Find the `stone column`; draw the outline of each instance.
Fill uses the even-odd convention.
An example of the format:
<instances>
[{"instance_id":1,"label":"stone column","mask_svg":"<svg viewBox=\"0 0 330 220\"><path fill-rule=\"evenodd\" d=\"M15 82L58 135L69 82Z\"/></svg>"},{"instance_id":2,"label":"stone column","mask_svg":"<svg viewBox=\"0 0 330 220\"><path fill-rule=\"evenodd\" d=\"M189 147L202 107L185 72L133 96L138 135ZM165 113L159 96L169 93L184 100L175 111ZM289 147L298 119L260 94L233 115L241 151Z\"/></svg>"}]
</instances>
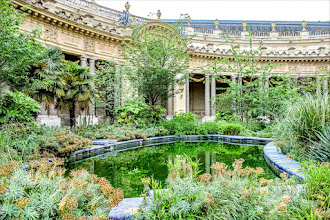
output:
<instances>
[{"instance_id":1,"label":"stone column","mask_svg":"<svg viewBox=\"0 0 330 220\"><path fill-rule=\"evenodd\" d=\"M211 83L211 116L215 116L216 114L215 108L215 104L216 88L216 79L213 77L212 76Z\"/></svg>"},{"instance_id":2,"label":"stone column","mask_svg":"<svg viewBox=\"0 0 330 220\"><path fill-rule=\"evenodd\" d=\"M174 106L174 97L170 97L169 99L168 97L167 104L167 112L168 116L173 116ZM173 85L171 85L169 86L169 90L170 94L172 92L174 88L173 89Z\"/></svg>"},{"instance_id":3,"label":"stone column","mask_svg":"<svg viewBox=\"0 0 330 220\"><path fill-rule=\"evenodd\" d=\"M270 76L266 76L265 86L267 88L265 89L269 89L269 82Z\"/></svg>"},{"instance_id":4,"label":"stone column","mask_svg":"<svg viewBox=\"0 0 330 220\"><path fill-rule=\"evenodd\" d=\"M323 85L323 92L324 96L328 96L328 78L329 77L325 78Z\"/></svg>"},{"instance_id":5,"label":"stone column","mask_svg":"<svg viewBox=\"0 0 330 220\"><path fill-rule=\"evenodd\" d=\"M205 115L206 117L210 116L210 75L205 75Z\"/></svg>"},{"instance_id":6,"label":"stone column","mask_svg":"<svg viewBox=\"0 0 330 220\"><path fill-rule=\"evenodd\" d=\"M236 85L236 75L232 75L232 77L231 75L232 83L235 83Z\"/></svg>"},{"instance_id":7,"label":"stone column","mask_svg":"<svg viewBox=\"0 0 330 220\"><path fill-rule=\"evenodd\" d=\"M80 58L80 66L85 68L86 66L87 68L87 56L86 55L82 55Z\"/></svg>"},{"instance_id":8,"label":"stone column","mask_svg":"<svg viewBox=\"0 0 330 220\"><path fill-rule=\"evenodd\" d=\"M167 103L167 110L168 116L173 116L173 97L169 97L171 98L168 98Z\"/></svg>"},{"instance_id":9,"label":"stone column","mask_svg":"<svg viewBox=\"0 0 330 220\"><path fill-rule=\"evenodd\" d=\"M189 103L190 99L189 94L189 86L190 80L189 75L186 80L186 101L185 106L186 110L185 113L189 113L189 107L190 109Z\"/></svg>"},{"instance_id":10,"label":"stone column","mask_svg":"<svg viewBox=\"0 0 330 220\"><path fill-rule=\"evenodd\" d=\"M55 108L55 104L51 104L49 108L49 115L52 115L57 116L57 110Z\"/></svg>"},{"instance_id":11,"label":"stone column","mask_svg":"<svg viewBox=\"0 0 330 220\"><path fill-rule=\"evenodd\" d=\"M96 59L94 57L90 57L89 61L90 73L94 73L95 71L95 63Z\"/></svg>"}]
</instances>

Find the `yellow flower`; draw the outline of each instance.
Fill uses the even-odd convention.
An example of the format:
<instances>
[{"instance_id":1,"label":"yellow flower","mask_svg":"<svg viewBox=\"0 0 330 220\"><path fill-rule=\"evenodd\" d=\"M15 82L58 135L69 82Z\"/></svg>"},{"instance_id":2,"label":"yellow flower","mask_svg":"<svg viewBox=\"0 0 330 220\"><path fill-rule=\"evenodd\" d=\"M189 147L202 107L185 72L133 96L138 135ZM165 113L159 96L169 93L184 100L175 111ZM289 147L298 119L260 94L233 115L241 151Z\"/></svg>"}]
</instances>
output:
<instances>
[{"instance_id":1,"label":"yellow flower","mask_svg":"<svg viewBox=\"0 0 330 220\"><path fill-rule=\"evenodd\" d=\"M260 185L263 186L267 186L268 184L268 180L264 178L261 178L260 181Z\"/></svg>"},{"instance_id":2,"label":"yellow flower","mask_svg":"<svg viewBox=\"0 0 330 220\"><path fill-rule=\"evenodd\" d=\"M242 187L241 192L242 197L244 197L248 196L249 192L247 189L243 188Z\"/></svg>"},{"instance_id":3,"label":"yellow flower","mask_svg":"<svg viewBox=\"0 0 330 220\"><path fill-rule=\"evenodd\" d=\"M281 200L285 202L287 204L289 204L291 201L291 197L286 195L285 195L281 197Z\"/></svg>"},{"instance_id":4,"label":"yellow flower","mask_svg":"<svg viewBox=\"0 0 330 220\"><path fill-rule=\"evenodd\" d=\"M23 208L24 206L28 206L28 204L30 200L30 198L24 197L19 200L16 200L16 204L14 204L18 207Z\"/></svg>"},{"instance_id":5,"label":"yellow flower","mask_svg":"<svg viewBox=\"0 0 330 220\"><path fill-rule=\"evenodd\" d=\"M268 188L263 188L262 190L261 188L261 193L264 195L268 195Z\"/></svg>"},{"instance_id":6,"label":"yellow flower","mask_svg":"<svg viewBox=\"0 0 330 220\"><path fill-rule=\"evenodd\" d=\"M2 194L6 193L7 189L5 185L1 184L0 185L0 194Z\"/></svg>"},{"instance_id":7,"label":"yellow flower","mask_svg":"<svg viewBox=\"0 0 330 220\"><path fill-rule=\"evenodd\" d=\"M282 211L287 211L287 204L282 202L276 207L277 210Z\"/></svg>"}]
</instances>

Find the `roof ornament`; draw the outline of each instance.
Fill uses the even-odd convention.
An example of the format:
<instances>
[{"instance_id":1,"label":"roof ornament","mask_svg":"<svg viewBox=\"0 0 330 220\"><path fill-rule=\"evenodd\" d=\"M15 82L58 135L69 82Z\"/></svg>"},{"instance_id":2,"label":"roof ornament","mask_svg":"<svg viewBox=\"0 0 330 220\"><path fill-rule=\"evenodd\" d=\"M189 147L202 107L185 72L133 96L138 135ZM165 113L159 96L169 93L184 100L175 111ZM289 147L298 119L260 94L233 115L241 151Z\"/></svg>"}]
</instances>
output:
<instances>
[{"instance_id":1,"label":"roof ornament","mask_svg":"<svg viewBox=\"0 0 330 220\"><path fill-rule=\"evenodd\" d=\"M247 31L247 28L246 30L247 24L245 20L244 20L242 24L243 28L243 31Z\"/></svg>"},{"instance_id":2,"label":"roof ornament","mask_svg":"<svg viewBox=\"0 0 330 220\"><path fill-rule=\"evenodd\" d=\"M157 14L158 20L160 20L161 15L161 11L159 10L158 9L156 16Z\"/></svg>"},{"instance_id":3,"label":"roof ornament","mask_svg":"<svg viewBox=\"0 0 330 220\"><path fill-rule=\"evenodd\" d=\"M272 31L277 31L275 29L276 25L277 24L273 21L270 25L272 29Z\"/></svg>"},{"instance_id":4,"label":"roof ornament","mask_svg":"<svg viewBox=\"0 0 330 220\"><path fill-rule=\"evenodd\" d=\"M219 27L218 28L219 24L219 20L217 19L214 21L215 27L217 30Z\"/></svg>"},{"instance_id":5,"label":"roof ornament","mask_svg":"<svg viewBox=\"0 0 330 220\"><path fill-rule=\"evenodd\" d=\"M126 10L123 10L123 14L121 14L119 19L118 22L120 26L125 26L129 25L130 21L130 16L131 16L129 12L130 5L129 2L126 2L125 6Z\"/></svg>"},{"instance_id":6,"label":"roof ornament","mask_svg":"<svg viewBox=\"0 0 330 220\"><path fill-rule=\"evenodd\" d=\"M188 15L187 20L188 26L190 26L191 19L190 15Z\"/></svg>"},{"instance_id":7,"label":"roof ornament","mask_svg":"<svg viewBox=\"0 0 330 220\"><path fill-rule=\"evenodd\" d=\"M301 24L302 28L303 27L302 31L308 31L306 29L307 23L304 19L303 22Z\"/></svg>"}]
</instances>

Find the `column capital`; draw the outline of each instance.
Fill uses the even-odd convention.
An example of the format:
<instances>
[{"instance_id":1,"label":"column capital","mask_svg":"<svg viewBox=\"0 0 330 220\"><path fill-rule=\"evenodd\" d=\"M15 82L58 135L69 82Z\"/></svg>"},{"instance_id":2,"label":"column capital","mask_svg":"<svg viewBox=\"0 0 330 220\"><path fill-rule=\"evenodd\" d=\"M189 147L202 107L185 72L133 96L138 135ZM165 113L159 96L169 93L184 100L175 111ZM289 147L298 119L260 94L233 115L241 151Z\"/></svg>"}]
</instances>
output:
<instances>
[{"instance_id":1,"label":"column capital","mask_svg":"<svg viewBox=\"0 0 330 220\"><path fill-rule=\"evenodd\" d=\"M97 59L94 57L90 56L89 58L90 62L95 62Z\"/></svg>"},{"instance_id":2,"label":"column capital","mask_svg":"<svg viewBox=\"0 0 330 220\"><path fill-rule=\"evenodd\" d=\"M81 55L80 58L81 61L87 61L88 56L86 55Z\"/></svg>"}]
</instances>

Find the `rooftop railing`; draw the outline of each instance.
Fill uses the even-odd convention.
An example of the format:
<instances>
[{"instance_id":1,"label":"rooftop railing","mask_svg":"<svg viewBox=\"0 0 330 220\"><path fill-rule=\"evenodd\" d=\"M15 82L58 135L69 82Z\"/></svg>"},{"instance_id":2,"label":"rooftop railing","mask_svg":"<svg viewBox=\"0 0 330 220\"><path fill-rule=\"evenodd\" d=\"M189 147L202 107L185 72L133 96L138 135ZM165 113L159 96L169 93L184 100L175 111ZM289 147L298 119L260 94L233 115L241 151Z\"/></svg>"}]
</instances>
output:
<instances>
[{"instance_id":1,"label":"rooftop railing","mask_svg":"<svg viewBox=\"0 0 330 220\"><path fill-rule=\"evenodd\" d=\"M326 30L317 30L309 31L305 29L307 23L303 21L302 25L304 28L300 31L276 31L275 28L276 24L272 23L273 27L274 25L273 31L254 31L250 32L251 36L255 39L261 39L259 40L268 39L272 40L281 39L288 39L286 40L296 39L294 40L305 39L330 38L330 29ZM121 16L124 15L124 12L109 8L98 4L93 0L56 0L56 2L62 3L66 5L73 5L73 7L81 9L97 15L104 16L114 21L118 21ZM234 39L246 39L249 32L247 31L241 31L221 30L217 25L215 29L209 28L205 28L190 26L190 22L188 25L183 27L182 35L193 35L212 38L222 38L223 36L227 37ZM132 16L133 22L138 23L148 23L153 20L137 16Z\"/></svg>"},{"instance_id":2,"label":"rooftop railing","mask_svg":"<svg viewBox=\"0 0 330 220\"><path fill-rule=\"evenodd\" d=\"M214 38L219 38L228 37L234 39L244 39L248 38L249 34L251 35L253 39L261 39L259 40L268 39L273 40L280 39L295 40L304 39L308 39L321 38L330 37L330 30L320 30L308 31L306 30L298 31L254 31L250 32L246 31L235 31L216 29L200 28L191 26L187 26L183 29L185 34L189 35L193 35Z\"/></svg>"},{"instance_id":3,"label":"rooftop railing","mask_svg":"<svg viewBox=\"0 0 330 220\"><path fill-rule=\"evenodd\" d=\"M100 5L93 1L83 0L59 0L57 1L67 2L71 4L73 4L79 7L95 12L100 15L104 15L108 17L110 17L116 20L118 20L124 13L120 11L113 9ZM141 17L137 16L133 16L133 18L134 22L141 23L148 23L148 19Z\"/></svg>"}]
</instances>

